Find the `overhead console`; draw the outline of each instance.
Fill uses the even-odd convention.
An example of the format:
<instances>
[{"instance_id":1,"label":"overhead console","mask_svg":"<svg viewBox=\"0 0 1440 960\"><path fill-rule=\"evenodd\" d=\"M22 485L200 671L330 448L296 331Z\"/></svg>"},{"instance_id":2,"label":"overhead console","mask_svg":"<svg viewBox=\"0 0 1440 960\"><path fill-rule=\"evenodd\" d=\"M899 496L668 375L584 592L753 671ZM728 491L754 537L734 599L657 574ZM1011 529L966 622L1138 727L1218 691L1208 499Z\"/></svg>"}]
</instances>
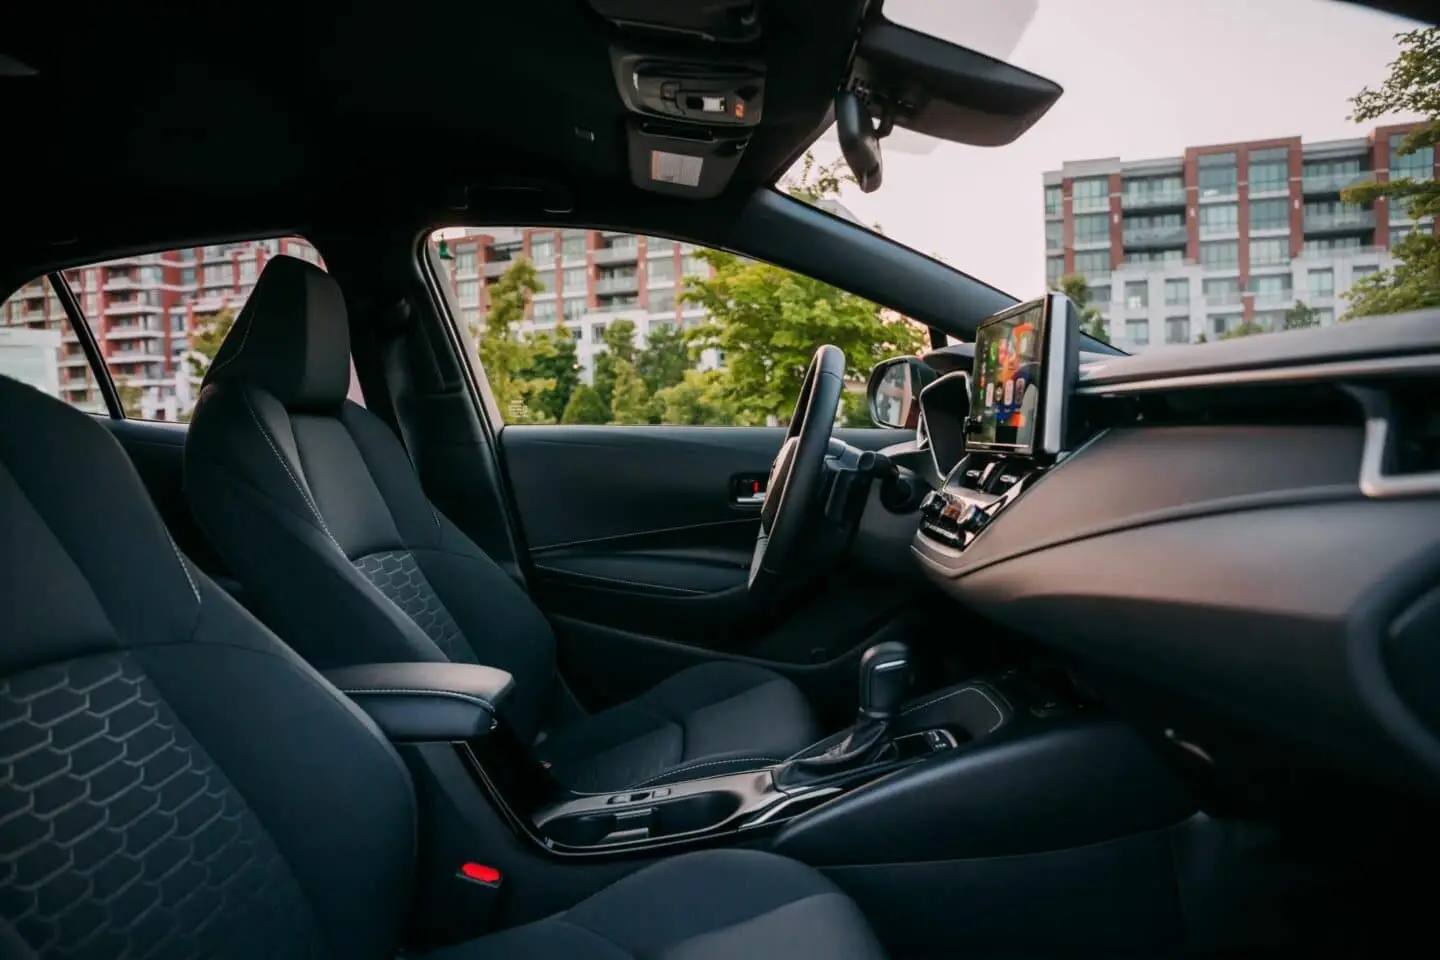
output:
<instances>
[{"instance_id":1,"label":"overhead console","mask_svg":"<svg viewBox=\"0 0 1440 960\"><path fill-rule=\"evenodd\" d=\"M948 548L961 551L1023 490L1069 451L1076 439L1070 427L1069 407L1079 372L1079 313L1065 294L1053 293L995 314L976 330L973 374L955 372L934 381L919 394L937 472L947 478L942 488L929 494L921 504L920 534Z\"/></svg>"}]
</instances>

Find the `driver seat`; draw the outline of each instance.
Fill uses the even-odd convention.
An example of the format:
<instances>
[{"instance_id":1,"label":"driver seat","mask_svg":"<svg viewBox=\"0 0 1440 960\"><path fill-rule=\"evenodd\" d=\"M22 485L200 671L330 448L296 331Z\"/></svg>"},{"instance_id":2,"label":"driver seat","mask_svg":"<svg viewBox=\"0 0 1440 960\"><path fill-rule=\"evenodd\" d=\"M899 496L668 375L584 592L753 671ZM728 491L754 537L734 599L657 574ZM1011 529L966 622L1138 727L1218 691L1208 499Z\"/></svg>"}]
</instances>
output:
<instances>
[{"instance_id":1,"label":"driver seat","mask_svg":"<svg viewBox=\"0 0 1440 960\"><path fill-rule=\"evenodd\" d=\"M193 514L265 622L318 669L377 662L448 660L497 666L516 677L504 717L565 787L581 792L605 792L754 769L783 760L821 738L819 726L802 693L786 677L747 663L720 660L682 670L629 702L587 716L557 675L554 631L526 592L427 499L405 450L386 423L347 398L350 379L349 327L341 289L329 274L299 259L282 256L270 260L204 379L185 445L185 492Z\"/></svg>"}]
</instances>

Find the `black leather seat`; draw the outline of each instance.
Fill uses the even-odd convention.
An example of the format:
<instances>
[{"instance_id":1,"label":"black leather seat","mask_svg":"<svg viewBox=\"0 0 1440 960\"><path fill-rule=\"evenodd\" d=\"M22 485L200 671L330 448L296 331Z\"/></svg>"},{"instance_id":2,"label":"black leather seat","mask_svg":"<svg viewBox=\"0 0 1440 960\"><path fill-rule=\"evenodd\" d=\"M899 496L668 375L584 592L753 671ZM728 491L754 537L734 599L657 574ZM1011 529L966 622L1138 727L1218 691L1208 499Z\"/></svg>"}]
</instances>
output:
<instances>
[{"instance_id":1,"label":"black leather seat","mask_svg":"<svg viewBox=\"0 0 1440 960\"><path fill-rule=\"evenodd\" d=\"M0 379L0 605L5 621L0 649L0 956L18 958L190 957L391 959L395 957L415 867L416 807L411 781L401 760L367 717L179 554L118 443L88 416L15 381ZM446 960L645 957L874 958L882 955L857 907L808 866L752 850L685 855L638 872L558 916L443 950Z\"/></svg>"},{"instance_id":2,"label":"black leather seat","mask_svg":"<svg viewBox=\"0 0 1440 960\"><path fill-rule=\"evenodd\" d=\"M502 667L517 679L505 717L571 789L596 792L753 768L782 760L822 735L806 701L793 683L770 671L741 663L719 662L688 668L629 703L586 717L557 676L552 629L524 590L428 501L402 445L382 421L346 398L349 382L349 330L341 291L330 275L296 258L271 259L207 374L191 423L185 458L185 489L192 511L267 623L306 659L321 669L369 662L453 659Z\"/></svg>"}]
</instances>

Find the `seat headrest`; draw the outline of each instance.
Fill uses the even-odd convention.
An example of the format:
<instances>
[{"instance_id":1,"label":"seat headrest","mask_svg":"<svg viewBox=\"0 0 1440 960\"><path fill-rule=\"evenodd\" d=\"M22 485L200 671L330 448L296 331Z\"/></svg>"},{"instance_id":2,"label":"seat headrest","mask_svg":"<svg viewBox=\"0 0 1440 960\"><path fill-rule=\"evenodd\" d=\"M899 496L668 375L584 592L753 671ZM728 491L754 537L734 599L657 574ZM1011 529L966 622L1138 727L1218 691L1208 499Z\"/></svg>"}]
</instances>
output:
<instances>
[{"instance_id":1,"label":"seat headrest","mask_svg":"<svg viewBox=\"0 0 1440 960\"><path fill-rule=\"evenodd\" d=\"M350 344L346 308L339 285L328 273L298 258L281 255L268 260L246 305L236 319L204 377L204 384L232 381L248 382L272 394L287 407L339 406L348 394L350 378Z\"/></svg>"}]
</instances>

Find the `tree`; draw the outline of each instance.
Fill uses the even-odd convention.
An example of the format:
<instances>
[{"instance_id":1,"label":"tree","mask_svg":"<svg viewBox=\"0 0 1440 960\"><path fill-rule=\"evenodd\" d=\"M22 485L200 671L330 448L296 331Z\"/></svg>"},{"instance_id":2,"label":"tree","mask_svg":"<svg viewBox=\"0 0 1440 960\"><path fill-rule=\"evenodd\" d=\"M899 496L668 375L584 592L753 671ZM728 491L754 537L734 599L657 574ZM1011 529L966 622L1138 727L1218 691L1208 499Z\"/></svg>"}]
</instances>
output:
<instances>
[{"instance_id":1,"label":"tree","mask_svg":"<svg viewBox=\"0 0 1440 960\"><path fill-rule=\"evenodd\" d=\"M580 366L577 356L575 337L562 324L558 324L554 331L536 333L528 342L531 357L523 377L529 381L540 381L549 385L533 392L533 401L536 412L551 422L559 422L574 391L580 384Z\"/></svg>"},{"instance_id":2,"label":"tree","mask_svg":"<svg viewBox=\"0 0 1440 960\"><path fill-rule=\"evenodd\" d=\"M1266 332L1259 324L1252 320L1243 320L1242 322L1229 329L1218 338L1222 340L1230 340L1260 334Z\"/></svg>"},{"instance_id":3,"label":"tree","mask_svg":"<svg viewBox=\"0 0 1440 960\"><path fill-rule=\"evenodd\" d=\"M564 424L605 424L610 422L610 409L594 388L581 383L572 393L559 421Z\"/></svg>"},{"instance_id":4,"label":"tree","mask_svg":"<svg viewBox=\"0 0 1440 960\"><path fill-rule=\"evenodd\" d=\"M534 356L531 343L521 338L515 329L523 320L530 297L541 289L537 272L527 259L517 258L500 278L489 286L489 308L483 327L477 334L479 358L494 397L507 423L548 422L542 407L545 392L555 390L558 386L553 380L535 377L531 373Z\"/></svg>"},{"instance_id":5,"label":"tree","mask_svg":"<svg viewBox=\"0 0 1440 960\"><path fill-rule=\"evenodd\" d=\"M1440 28L1430 27L1397 34L1401 51L1378 90L1365 87L1351 100L1354 110L1351 119L1357 122L1371 121L1396 112L1417 113L1426 119L1392 151L1392 157L1403 157L1440 143ZM1392 250L1398 263L1356 282L1346 296L1350 305L1344 319L1409 311L1440 305L1440 244L1433 232L1415 231ZM1383 183L1362 184L1345 190L1342 199L1352 203L1368 203L1385 196L1390 202L1407 204L1411 219L1440 218L1440 182L1403 177Z\"/></svg>"},{"instance_id":6,"label":"tree","mask_svg":"<svg viewBox=\"0 0 1440 960\"><path fill-rule=\"evenodd\" d=\"M125 417L135 419L144 418L143 403L144 392L141 387L123 380L117 379L114 383L120 404Z\"/></svg>"},{"instance_id":7,"label":"tree","mask_svg":"<svg viewBox=\"0 0 1440 960\"><path fill-rule=\"evenodd\" d=\"M195 331L191 338L190 353L187 359L193 376L201 378L205 375L234 323L234 315L229 307L224 307L211 317L198 323Z\"/></svg>"},{"instance_id":8,"label":"tree","mask_svg":"<svg viewBox=\"0 0 1440 960\"><path fill-rule=\"evenodd\" d=\"M593 386L607 407L611 404L617 375L617 367L622 364L633 368L636 356L635 336L637 327L633 321L621 318L612 322L602 332L603 352L595 356Z\"/></svg>"},{"instance_id":9,"label":"tree","mask_svg":"<svg viewBox=\"0 0 1440 960\"><path fill-rule=\"evenodd\" d=\"M691 334L693 346L718 348L726 358L730 400L738 416L746 422L764 423L771 416L783 421L792 412L806 370L819 344L832 343L844 351L848 376L859 377L880 360L899 354L913 354L921 345L920 333L903 318L887 318L876 304L825 283L768 264L744 261L730 253L708 250L697 254L713 268L709 278L686 277L682 300L702 306L711 319Z\"/></svg>"},{"instance_id":10,"label":"tree","mask_svg":"<svg viewBox=\"0 0 1440 960\"><path fill-rule=\"evenodd\" d=\"M652 395L681 382L691 365L691 359L684 331L674 326L652 326L648 334L645 348L638 352L634 360L636 370Z\"/></svg>"},{"instance_id":11,"label":"tree","mask_svg":"<svg viewBox=\"0 0 1440 960\"><path fill-rule=\"evenodd\" d=\"M808 149L802 158L799 176L782 182L782 187L790 196L811 204L816 204L821 200L838 196L845 185L858 183L843 159L834 161L829 164L820 164Z\"/></svg>"},{"instance_id":12,"label":"tree","mask_svg":"<svg viewBox=\"0 0 1440 960\"><path fill-rule=\"evenodd\" d=\"M624 360L616 360L613 364L612 392L610 402L610 422L624 425L646 424L651 422L650 395L645 383L637 372L634 364Z\"/></svg>"},{"instance_id":13,"label":"tree","mask_svg":"<svg viewBox=\"0 0 1440 960\"><path fill-rule=\"evenodd\" d=\"M727 373L717 370L688 370L680 382L658 392L653 400L660 411L660 421L665 424L678 425L712 425L737 423L736 412L730 398L731 386Z\"/></svg>"},{"instance_id":14,"label":"tree","mask_svg":"<svg viewBox=\"0 0 1440 960\"><path fill-rule=\"evenodd\" d=\"M1091 294L1086 277L1078 274L1067 274L1051 287L1063 293L1075 303L1080 312L1082 330L1097 339L1108 342L1108 338L1105 319L1099 307L1090 303Z\"/></svg>"},{"instance_id":15,"label":"tree","mask_svg":"<svg viewBox=\"0 0 1440 960\"><path fill-rule=\"evenodd\" d=\"M1293 306L1286 310L1283 323L1283 330L1290 330L1319 326L1320 320L1318 311L1309 307L1302 301L1298 300Z\"/></svg>"}]
</instances>

